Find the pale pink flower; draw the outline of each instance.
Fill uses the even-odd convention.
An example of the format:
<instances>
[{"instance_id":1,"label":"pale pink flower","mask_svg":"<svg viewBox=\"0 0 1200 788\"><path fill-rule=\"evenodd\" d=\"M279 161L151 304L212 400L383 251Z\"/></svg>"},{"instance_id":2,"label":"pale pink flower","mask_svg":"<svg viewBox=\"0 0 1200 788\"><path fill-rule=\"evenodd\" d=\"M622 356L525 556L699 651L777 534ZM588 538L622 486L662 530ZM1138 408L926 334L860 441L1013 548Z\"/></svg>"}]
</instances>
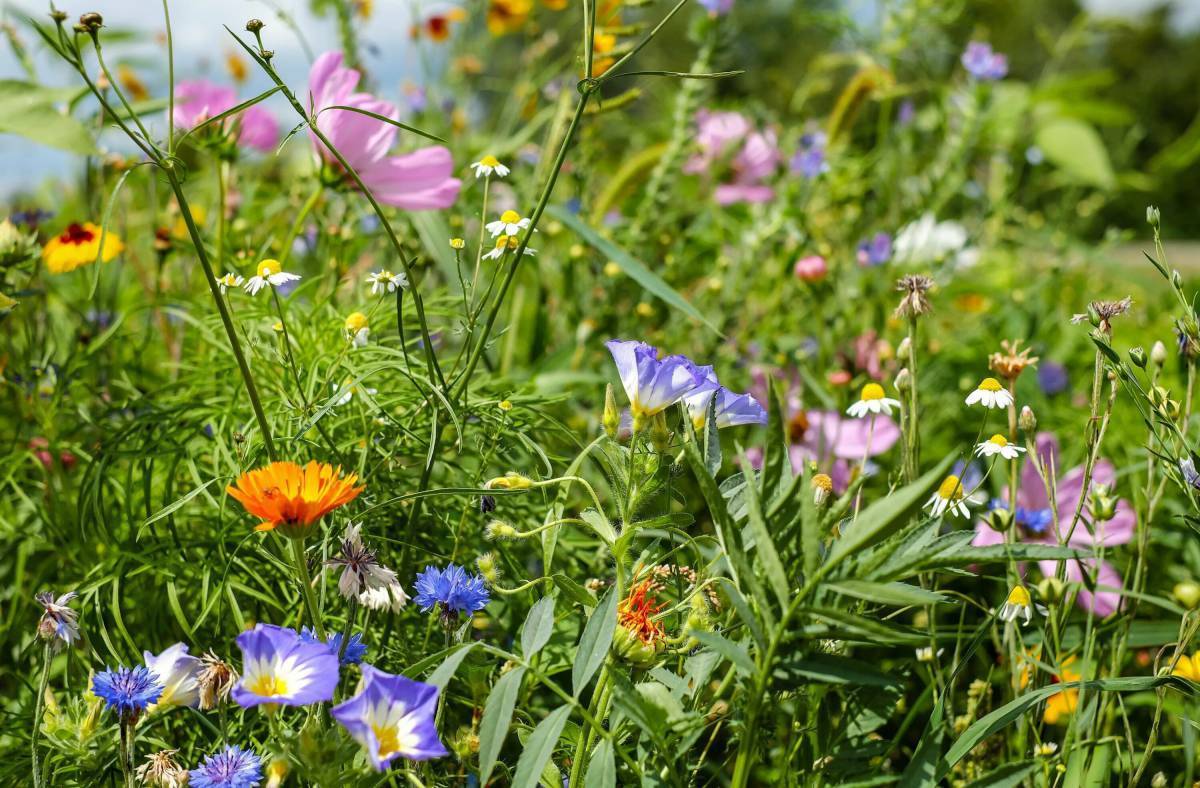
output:
<instances>
[{"instance_id":1,"label":"pale pink flower","mask_svg":"<svg viewBox=\"0 0 1200 788\"><path fill-rule=\"evenodd\" d=\"M1053 515L1043 482L1032 462L1026 461L1023 467L1014 515L1021 541L1052 545L1060 544L1053 531ZM1089 578L1095 575L1098 588L1095 592L1083 587L1076 598L1079 605L1103 618L1117 611L1121 603L1122 576L1109 561L1085 558L1066 561L1066 577L1069 582L1082 583L1085 569ZM1117 503L1114 516L1107 521L1095 522L1087 502L1083 508L1084 516L1067 542L1068 546L1091 552L1128 543L1132 539L1136 523L1136 515L1126 500L1120 499ZM1083 490L1084 467L1079 466L1057 477L1056 502L1060 530L1065 538L1081 495L1091 495ZM1051 433L1038 433L1036 440L1038 454L1046 468L1057 467L1059 443ZM1092 475L1092 485L1102 485L1111 490L1115 481L1115 469L1110 461L1102 459L1097 462ZM976 526L973 546L1004 544L1004 536L981 521ZM1041 560L1038 564L1043 576L1053 577L1057 570L1057 561Z\"/></svg>"},{"instance_id":2,"label":"pale pink flower","mask_svg":"<svg viewBox=\"0 0 1200 788\"><path fill-rule=\"evenodd\" d=\"M339 52L327 52L319 57L309 72L309 88L313 110L317 115L317 126L354 170L379 202L408 210L445 209L455 202L461 186L460 180L452 177L453 165L450 152L443 146L425 147L404 155L388 156L395 142L397 127L357 112L326 108L346 105L396 120L400 114L393 104L366 93L354 92L361 76L358 71L343 66L343 55ZM314 145L324 160L336 167L338 162L331 152L313 135Z\"/></svg>"},{"instance_id":3,"label":"pale pink flower","mask_svg":"<svg viewBox=\"0 0 1200 788\"><path fill-rule=\"evenodd\" d=\"M172 117L176 128L191 129L205 121L236 106L239 102L235 88L220 85L202 79L177 83L175 91L175 105ZM237 124L239 144L266 152L274 150L279 138L279 128L275 117L257 103L225 121L227 125Z\"/></svg>"},{"instance_id":4,"label":"pale pink flower","mask_svg":"<svg viewBox=\"0 0 1200 788\"><path fill-rule=\"evenodd\" d=\"M821 255L809 255L798 260L794 266L794 274L798 279L808 282L818 282L824 279L829 271L826 260Z\"/></svg>"}]
</instances>

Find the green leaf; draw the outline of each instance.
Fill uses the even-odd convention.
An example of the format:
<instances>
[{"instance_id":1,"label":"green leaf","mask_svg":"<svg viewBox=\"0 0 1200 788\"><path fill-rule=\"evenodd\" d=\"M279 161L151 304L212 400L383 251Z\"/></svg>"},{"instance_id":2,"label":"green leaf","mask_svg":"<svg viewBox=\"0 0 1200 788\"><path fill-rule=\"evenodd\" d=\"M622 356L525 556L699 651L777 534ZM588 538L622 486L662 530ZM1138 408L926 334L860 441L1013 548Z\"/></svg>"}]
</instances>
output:
<instances>
[{"instance_id":1,"label":"green leaf","mask_svg":"<svg viewBox=\"0 0 1200 788\"><path fill-rule=\"evenodd\" d=\"M903 683L895 677L881 671L872 664L845 657L816 653L807 656L781 660L776 670L776 677L788 681L793 681L798 678L825 684L843 684L882 687L899 686Z\"/></svg>"},{"instance_id":2,"label":"green leaf","mask_svg":"<svg viewBox=\"0 0 1200 788\"><path fill-rule=\"evenodd\" d=\"M754 663L745 647L713 632L690 630L689 634L701 643L731 662L737 670L747 676L752 676L756 673Z\"/></svg>"},{"instance_id":3,"label":"green leaf","mask_svg":"<svg viewBox=\"0 0 1200 788\"><path fill-rule=\"evenodd\" d=\"M1024 783L1025 779L1041 768L1041 763L1028 760L1006 764L969 784L968 788L1016 788Z\"/></svg>"},{"instance_id":4,"label":"green leaf","mask_svg":"<svg viewBox=\"0 0 1200 788\"><path fill-rule=\"evenodd\" d=\"M463 661L474 648L476 644L472 642L451 653L427 679L427 683L434 685L443 691Z\"/></svg>"},{"instance_id":5,"label":"green leaf","mask_svg":"<svg viewBox=\"0 0 1200 788\"><path fill-rule=\"evenodd\" d=\"M554 625L554 611L555 605L553 596L546 596L533 605L528 614L523 626L521 636L521 647L523 656L528 660L545 646L552 634Z\"/></svg>"},{"instance_id":6,"label":"green leaf","mask_svg":"<svg viewBox=\"0 0 1200 788\"><path fill-rule=\"evenodd\" d=\"M181 498L168 505L143 522L142 529L144 529L156 522L169 516L181 508L212 485L221 479L214 478L190 491ZM142 531L140 528L139 533L139 539Z\"/></svg>"},{"instance_id":7,"label":"green leaf","mask_svg":"<svg viewBox=\"0 0 1200 788\"><path fill-rule=\"evenodd\" d=\"M1035 142L1048 160L1074 181L1104 189L1115 187L1116 179L1107 150L1093 126L1081 120L1059 117L1045 123L1035 132Z\"/></svg>"},{"instance_id":8,"label":"green leaf","mask_svg":"<svg viewBox=\"0 0 1200 788\"><path fill-rule=\"evenodd\" d=\"M512 784L512 788L536 788L545 765L548 763L572 708L569 704L555 710L539 723L526 741L524 749L520 757Z\"/></svg>"},{"instance_id":9,"label":"green leaf","mask_svg":"<svg viewBox=\"0 0 1200 788\"><path fill-rule=\"evenodd\" d=\"M513 712L526 668L519 666L503 674L494 686L488 697L480 722L479 735L480 785L486 785L500 753L510 725Z\"/></svg>"},{"instance_id":10,"label":"green leaf","mask_svg":"<svg viewBox=\"0 0 1200 788\"><path fill-rule=\"evenodd\" d=\"M845 530L842 537L833 543L827 563L834 564L867 546L884 538L902 525L906 515L917 508L929 492L944 479L956 456L951 453L935 467L910 484L879 500L862 511L856 521Z\"/></svg>"},{"instance_id":11,"label":"green leaf","mask_svg":"<svg viewBox=\"0 0 1200 788\"><path fill-rule=\"evenodd\" d=\"M577 216L564 208L552 205L546 207L546 213L563 223L584 240L621 268L624 273L653 295L697 321L702 323L718 335L723 336L719 330L698 310L658 276L624 250L599 234Z\"/></svg>"},{"instance_id":12,"label":"green leaf","mask_svg":"<svg viewBox=\"0 0 1200 788\"><path fill-rule=\"evenodd\" d=\"M581 637L572 668L572 678L573 694L578 697L607 656L613 637L617 620L616 611L617 601L615 587L609 589L589 618Z\"/></svg>"},{"instance_id":13,"label":"green leaf","mask_svg":"<svg viewBox=\"0 0 1200 788\"><path fill-rule=\"evenodd\" d=\"M603 540L610 546L614 544L617 539L617 535L615 530L607 518L604 514L593 509L586 509L580 516L596 533Z\"/></svg>"},{"instance_id":14,"label":"green leaf","mask_svg":"<svg viewBox=\"0 0 1200 788\"><path fill-rule=\"evenodd\" d=\"M754 538L754 551L777 598L781 611L786 610L791 601L790 585L785 571L765 521L759 499L757 486L751 464L743 452L740 456L743 474L746 483L744 488L747 506L749 529Z\"/></svg>"},{"instance_id":15,"label":"green leaf","mask_svg":"<svg viewBox=\"0 0 1200 788\"><path fill-rule=\"evenodd\" d=\"M939 604L948 601L944 595L907 584L896 582L888 583L854 580L845 580L827 585L838 593L856 598L883 604L901 606Z\"/></svg>"},{"instance_id":16,"label":"green leaf","mask_svg":"<svg viewBox=\"0 0 1200 788\"><path fill-rule=\"evenodd\" d=\"M588 608L594 607L597 601L586 588L573 579L566 575L561 573L555 573L552 578L558 588L572 598L572 600L581 605Z\"/></svg>"},{"instance_id":17,"label":"green leaf","mask_svg":"<svg viewBox=\"0 0 1200 788\"><path fill-rule=\"evenodd\" d=\"M46 88L34 83L12 80L0 80L0 133L16 134L39 144L83 155L93 155L98 153L93 137L87 128L76 118L57 109L55 105L79 94L79 89Z\"/></svg>"},{"instance_id":18,"label":"green leaf","mask_svg":"<svg viewBox=\"0 0 1200 788\"><path fill-rule=\"evenodd\" d=\"M616 767L613 746L610 740L602 739L593 751L586 768L587 769L584 784L585 788L616 788Z\"/></svg>"}]
</instances>

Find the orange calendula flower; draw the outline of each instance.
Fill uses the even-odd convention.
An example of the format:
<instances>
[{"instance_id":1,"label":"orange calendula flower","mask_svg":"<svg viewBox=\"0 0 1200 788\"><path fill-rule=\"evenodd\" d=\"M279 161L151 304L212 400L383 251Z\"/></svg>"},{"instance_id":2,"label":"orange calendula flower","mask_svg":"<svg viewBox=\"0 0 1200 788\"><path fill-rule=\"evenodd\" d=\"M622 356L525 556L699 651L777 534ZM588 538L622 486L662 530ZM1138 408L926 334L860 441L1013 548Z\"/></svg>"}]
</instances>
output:
<instances>
[{"instance_id":1,"label":"orange calendula flower","mask_svg":"<svg viewBox=\"0 0 1200 788\"><path fill-rule=\"evenodd\" d=\"M1057 724L1075 711L1078 705L1079 689L1068 689L1050 696L1047 700L1043 715L1044 722L1052 725ZM1063 662L1058 676L1055 680L1059 682L1075 682L1081 680L1081 675L1069 667L1075 661L1075 657L1070 657Z\"/></svg>"},{"instance_id":2,"label":"orange calendula flower","mask_svg":"<svg viewBox=\"0 0 1200 788\"><path fill-rule=\"evenodd\" d=\"M610 33L598 32L593 35L593 50L596 56L593 63L592 78L602 76L615 62L615 58L610 56L617 44L617 37Z\"/></svg>"},{"instance_id":3,"label":"orange calendula flower","mask_svg":"<svg viewBox=\"0 0 1200 788\"><path fill-rule=\"evenodd\" d=\"M525 24L532 10L532 0L490 0L487 13L487 26L490 33L494 36L498 36L519 31Z\"/></svg>"},{"instance_id":4,"label":"orange calendula flower","mask_svg":"<svg viewBox=\"0 0 1200 788\"><path fill-rule=\"evenodd\" d=\"M226 491L244 505L247 511L263 520L255 529L265 531L280 528L286 537L301 538L305 537L314 523L326 514L356 498L365 487L354 487L358 477L354 474L342 477L341 468L310 460L304 467L292 462L274 462L263 468L245 472L237 479L236 486L227 486Z\"/></svg>"},{"instance_id":5,"label":"orange calendula flower","mask_svg":"<svg viewBox=\"0 0 1200 788\"><path fill-rule=\"evenodd\" d=\"M77 268L93 263L98 257L107 263L124 250L124 245L120 238L113 232L102 233L101 227L89 222L83 224L73 223L66 228L62 234L50 240L43 249L42 256L48 270L54 274L70 272ZM104 237L103 255L100 254L100 240L103 233Z\"/></svg>"}]
</instances>

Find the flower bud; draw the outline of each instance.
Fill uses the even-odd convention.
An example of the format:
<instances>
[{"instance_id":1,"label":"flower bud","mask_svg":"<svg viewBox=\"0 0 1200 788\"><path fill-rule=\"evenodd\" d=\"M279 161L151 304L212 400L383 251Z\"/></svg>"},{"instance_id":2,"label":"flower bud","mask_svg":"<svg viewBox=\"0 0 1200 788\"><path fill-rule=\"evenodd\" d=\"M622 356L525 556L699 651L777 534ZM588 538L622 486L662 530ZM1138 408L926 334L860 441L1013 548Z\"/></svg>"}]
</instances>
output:
<instances>
[{"instance_id":1,"label":"flower bud","mask_svg":"<svg viewBox=\"0 0 1200 788\"><path fill-rule=\"evenodd\" d=\"M620 623L614 632L612 644L613 653L633 666L640 668L647 668L653 665L658 659L662 644L661 640L650 643L644 642L634 630Z\"/></svg>"},{"instance_id":2,"label":"flower bud","mask_svg":"<svg viewBox=\"0 0 1200 788\"><path fill-rule=\"evenodd\" d=\"M1150 359L1156 366L1161 367L1165 364L1168 358L1168 353L1164 344L1160 341L1156 341L1151 348Z\"/></svg>"},{"instance_id":3,"label":"flower bud","mask_svg":"<svg viewBox=\"0 0 1200 788\"><path fill-rule=\"evenodd\" d=\"M1022 407L1018 419L1018 425L1021 430L1028 433L1034 432L1037 427L1037 419L1032 409L1027 405Z\"/></svg>"},{"instance_id":4,"label":"flower bud","mask_svg":"<svg viewBox=\"0 0 1200 788\"><path fill-rule=\"evenodd\" d=\"M94 12L88 12L81 15L79 19L79 26L88 32L93 33L103 26L103 19L100 13Z\"/></svg>"},{"instance_id":5,"label":"flower bud","mask_svg":"<svg viewBox=\"0 0 1200 788\"><path fill-rule=\"evenodd\" d=\"M820 473L813 476L811 482L814 503L819 507L824 506L830 498L833 490L833 484L830 476L824 473Z\"/></svg>"},{"instance_id":6,"label":"flower bud","mask_svg":"<svg viewBox=\"0 0 1200 788\"><path fill-rule=\"evenodd\" d=\"M486 539L500 541L516 539L517 535L517 530L510 525L500 520L491 520L485 527L484 535Z\"/></svg>"},{"instance_id":7,"label":"flower bud","mask_svg":"<svg viewBox=\"0 0 1200 788\"><path fill-rule=\"evenodd\" d=\"M1066 584L1061 580L1053 576L1049 576L1044 578L1036 587L1040 599L1048 604L1056 604L1063 599L1066 588Z\"/></svg>"},{"instance_id":8,"label":"flower bud","mask_svg":"<svg viewBox=\"0 0 1200 788\"><path fill-rule=\"evenodd\" d=\"M1200 585L1194 581L1188 580L1177 583L1172 590L1172 595L1185 607L1189 609L1195 609L1200 606Z\"/></svg>"},{"instance_id":9,"label":"flower bud","mask_svg":"<svg viewBox=\"0 0 1200 788\"><path fill-rule=\"evenodd\" d=\"M1117 500L1107 485L1098 484L1093 487L1090 500L1092 514L1095 521L1104 522L1111 520L1115 515Z\"/></svg>"},{"instance_id":10,"label":"flower bud","mask_svg":"<svg viewBox=\"0 0 1200 788\"><path fill-rule=\"evenodd\" d=\"M911 374L908 368L904 367L898 373L894 381L894 387L901 392L906 392L910 390L912 382Z\"/></svg>"},{"instance_id":11,"label":"flower bud","mask_svg":"<svg viewBox=\"0 0 1200 788\"><path fill-rule=\"evenodd\" d=\"M456 237L449 240L450 247L456 250L462 250L465 246L465 241L461 238Z\"/></svg>"},{"instance_id":12,"label":"flower bud","mask_svg":"<svg viewBox=\"0 0 1200 788\"><path fill-rule=\"evenodd\" d=\"M1103 321L1101 316L1095 304L1090 302L1087 308L1087 317L1090 323L1094 327L1099 328Z\"/></svg>"},{"instance_id":13,"label":"flower bud","mask_svg":"<svg viewBox=\"0 0 1200 788\"><path fill-rule=\"evenodd\" d=\"M985 513L983 517L984 522L993 530L1000 533L1004 533L1008 531L1012 525L1013 517L1011 510L1002 506L998 506Z\"/></svg>"},{"instance_id":14,"label":"flower bud","mask_svg":"<svg viewBox=\"0 0 1200 788\"><path fill-rule=\"evenodd\" d=\"M1139 368L1143 369L1146 367L1148 359L1144 350L1140 345L1132 348L1128 351L1129 357L1132 363Z\"/></svg>"},{"instance_id":15,"label":"flower bud","mask_svg":"<svg viewBox=\"0 0 1200 788\"><path fill-rule=\"evenodd\" d=\"M910 360L912 352L912 343L910 337L906 336L900 343L897 348L896 355L900 361Z\"/></svg>"},{"instance_id":16,"label":"flower bud","mask_svg":"<svg viewBox=\"0 0 1200 788\"><path fill-rule=\"evenodd\" d=\"M1152 205L1146 207L1146 219L1148 224L1156 229L1160 227L1161 221L1161 214L1158 207Z\"/></svg>"},{"instance_id":17,"label":"flower bud","mask_svg":"<svg viewBox=\"0 0 1200 788\"><path fill-rule=\"evenodd\" d=\"M1150 784L1151 788L1165 788L1168 784L1168 780L1164 772L1160 771L1155 773L1151 780Z\"/></svg>"},{"instance_id":18,"label":"flower bud","mask_svg":"<svg viewBox=\"0 0 1200 788\"><path fill-rule=\"evenodd\" d=\"M484 485L485 489L508 489L515 490L530 489L533 485L533 481L527 477L511 471L500 477L496 477L488 481Z\"/></svg>"},{"instance_id":19,"label":"flower bud","mask_svg":"<svg viewBox=\"0 0 1200 788\"><path fill-rule=\"evenodd\" d=\"M652 444L656 452L662 454L666 453L669 448L672 434L667 424L665 412L660 412L652 418L651 425L651 438Z\"/></svg>"},{"instance_id":20,"label":"flower bud","mask_svg":"<svg viewBox=\"0 0 1200 788\"><path fill-rule=\"evenodd\" d=\"M258 33L265 27L265 23L261 20L257 18L252 18L246 23L245 28L249 33Z\"/></svg>"},{"instance_id":21,"label":"flower bud","mask_svg":"<svg viewBox=\"0 0 1200 788\"><path fill-rule=\"evenodd\" d=\"M616 440L619 432L620 422L620 411L617 405L614 390L611 383L606 387L605 402L602 419L603 428L610 439Z\"/></svg>"},{"instance_id":22,"label":"flower bud","mask_svg":"<svg viewBox=\"0 0 1200 788\"><path fill-rule=\"evenodd\" d=\"M68 17L67 13L57 9L54 9L50 14L51 19L57 24L60 24L66 21Z\"/></svg>"},{"instance_id":23,"label":"flower bud","mask_svg":"<svg viewBox=\"0 0 1200 788\"><path fill-rule=\"evenodd\" d=\"M491 552L485 552L477 557L475 562L476 568L479 573L488 585L493 585L498 582L501 576L501 572L497 562L495 554Z\"/></svg>"}]
</instances>

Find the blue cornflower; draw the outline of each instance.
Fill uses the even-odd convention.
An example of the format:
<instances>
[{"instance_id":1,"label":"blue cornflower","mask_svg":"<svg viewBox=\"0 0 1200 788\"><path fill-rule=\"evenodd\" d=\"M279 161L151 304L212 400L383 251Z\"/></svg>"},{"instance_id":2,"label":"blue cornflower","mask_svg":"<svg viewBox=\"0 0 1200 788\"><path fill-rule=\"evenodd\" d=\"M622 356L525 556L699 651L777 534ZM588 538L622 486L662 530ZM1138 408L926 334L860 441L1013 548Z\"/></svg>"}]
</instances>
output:
<instances>
[{"instance_id":1,"label":"blue cornflower","mask_svg":"<svg viewBox=\"0 0 1200 788\"><path fill-rule=\"evenodd\" d=\"M471 614L484 608L490 602L490 595L481 576L468 575L462 567L450 563L444 571L430 565L418 575L415 584L416 594L414 600L426 613L440 603L445 612Z\"/></svg>"},{"instance_id":2,"label":"blue cornflower","mask_svg":"<svg viewBox=\"0 0 1200 788\"><path fill-rule=\"evenodd\" d=\"M359 633L351 634L346 646L345 653L341 654L343 636L339 631L330 634L325 642L330 652L336 655L341 655L340 665L347 665L360 664L366 655L367 647L362 641ZM322 642L312 630L306 627L301 629L300 636L301 640L307 642Z\"/></svg>"},{"instance_id":3,"label":"blue cornflower","mask_svg":"<svg viewBox=\"0 0 1200 788\"><path fill-rule=\"evenodd\" d=\"M1018 524L1022 526L1032 534L1039 535L1047 531L1053 521L1053 513L1050 508L1034 509L1018 506L1016 511L1015 518Z\"/></svg>"},{"instance_id":4,"label":"blue cornflower","mask_svg":"<svg viewBox=\"0 0 1200 788\"><path fill-rule=\"evenodd\" d=\"M199 767L189 772L191 788L252 788L259 785L261 778L261 759L252 752L240 748L234 745L229 745L217 753L206 757Z\"/></svg>"},{"instance_id":5,"label":"blue cornflower","mask_svg":"<svg viewBox=\"0 0 1200 788\"><path fill-rule=\"evenodd\" d=\"M121 666L114 670L110 669L95 675L92 682L92 691L94 695L104 700L107 707L114 709L123 723L137 719L141 712L159 699L163 692L164 688L158 676L143 664L132 668Z\"/></svg>"},{"instance_id":6,"label":"blue cornflower","mask_svg":"<svg viewBox=\"0 0 1200 788\"><path fill-rule=\"evenodd\" d=\"M973 78L983 81L994 81L1002 79L1007 75L1008 69L1007 57L1003 54L994 52L990 44L983 42L971 41L960 58L964 67Z\"/></svg>"}]
</instances>

